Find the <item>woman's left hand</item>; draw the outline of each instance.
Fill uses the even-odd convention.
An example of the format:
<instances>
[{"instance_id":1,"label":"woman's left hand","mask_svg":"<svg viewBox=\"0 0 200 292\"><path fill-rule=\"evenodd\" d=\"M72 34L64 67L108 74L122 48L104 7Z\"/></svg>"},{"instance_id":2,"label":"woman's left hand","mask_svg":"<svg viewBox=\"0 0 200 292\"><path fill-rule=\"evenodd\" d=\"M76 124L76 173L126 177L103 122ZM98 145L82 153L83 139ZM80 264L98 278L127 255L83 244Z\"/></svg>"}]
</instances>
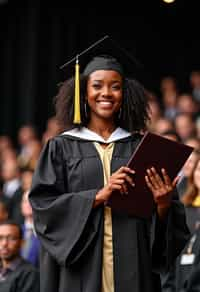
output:
<instances>
[{"instance_id":1,"label":"woman's left hand","mask_svg":"<svg viewBox=\"0 0 200 292\"><path fill-rule=\"evenodd\" d=\"M176 177L172 183L165 169L161 169L161 177L154 167L149 168L151 169L147 169L147 174L145 177L146 182L153 195L154 200L157 205L157 208L163 209L167 209L170 207L172 199L172 192L174 188L175 188L178 181L179 177Z\"/></svg>"}]
</instances>

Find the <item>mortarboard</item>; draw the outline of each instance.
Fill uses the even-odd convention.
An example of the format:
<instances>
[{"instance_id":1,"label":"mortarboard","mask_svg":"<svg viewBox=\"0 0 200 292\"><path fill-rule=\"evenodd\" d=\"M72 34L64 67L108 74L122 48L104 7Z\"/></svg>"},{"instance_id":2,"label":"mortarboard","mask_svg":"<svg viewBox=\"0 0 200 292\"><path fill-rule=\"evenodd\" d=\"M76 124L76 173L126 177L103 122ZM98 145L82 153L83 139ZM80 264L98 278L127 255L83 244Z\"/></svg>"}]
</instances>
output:
<instances>
[{"instance_id":1,"label":"mortarboard","mask_svg":"<svg viewBox=\"0 0 200 292\"><path fill-rule=\"evenodd\" d=\"M81 123L80 110L80 91L79 78L80 72L86 75L90 75L93 71L100 70L113 70L117 71L124 76L129 77L138 78L139 74L143 69L143 65L139 62L128 51L122 47L113 39L110 36L106 35L100 39L79 53L78 53L71 59L67 62L63 64L60 68L61 69L67 68L70 73L72 66L74 73L74 65L75 67L75 79L74 112L74 123L79 124Z\"/></svg>"}]
</instances>

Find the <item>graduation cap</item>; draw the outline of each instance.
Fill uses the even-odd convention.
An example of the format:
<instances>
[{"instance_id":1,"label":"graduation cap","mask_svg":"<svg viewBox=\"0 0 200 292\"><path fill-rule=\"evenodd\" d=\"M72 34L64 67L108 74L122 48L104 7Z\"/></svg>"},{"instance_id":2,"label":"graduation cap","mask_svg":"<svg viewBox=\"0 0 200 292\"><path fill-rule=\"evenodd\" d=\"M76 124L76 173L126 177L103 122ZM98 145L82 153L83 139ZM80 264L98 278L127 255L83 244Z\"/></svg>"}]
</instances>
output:
<instances>
[{"instance_id":1,"label":"graduation cap","mask_svg":"<svg viewBox=\"0 0 200 292\"><path fill-rule=\"evenodd\" d=\"M80 109L80 72L84 75L88 76L93 72L99 70L113 70L119 72L123 76L130 77L134 77L138 76L138 72L141 72L144 66L134 58L128 51L123 48L114 40L110 36L106 35L100 39L68 61L61 66L60 69L68 68L70 71L71 65L75 66L75 76L74 115L74 124L81 124Z\"/></svg>"}]
</instances>

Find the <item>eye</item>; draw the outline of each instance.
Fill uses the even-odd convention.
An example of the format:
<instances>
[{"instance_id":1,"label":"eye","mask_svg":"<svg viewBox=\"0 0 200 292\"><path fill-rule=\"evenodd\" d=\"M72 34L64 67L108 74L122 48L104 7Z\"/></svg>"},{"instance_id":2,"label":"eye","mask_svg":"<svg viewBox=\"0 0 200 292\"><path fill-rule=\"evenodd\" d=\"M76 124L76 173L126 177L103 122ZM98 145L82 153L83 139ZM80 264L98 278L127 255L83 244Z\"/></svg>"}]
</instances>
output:
<instances>
[{"instance_id":1,"label":"eye","mask_svg":"<svg viewBox=\"0 0 200 292\"><path fill-rule=\"evenodd\" d=\"M121 90L121 86L119 85L114 85L113 84L112 89L117 91Z\"/></svg>"},{"instance_id":2,"label":"eye","mask_svg":"<svg viewBox=\"0 0 200 292\"><path fill-rule=\"evenodd\" d=\"M101 87L101 85L99 84L93 84L92 87L97 90L98 89L102 88Z\"/></svg>"}]
</instances>

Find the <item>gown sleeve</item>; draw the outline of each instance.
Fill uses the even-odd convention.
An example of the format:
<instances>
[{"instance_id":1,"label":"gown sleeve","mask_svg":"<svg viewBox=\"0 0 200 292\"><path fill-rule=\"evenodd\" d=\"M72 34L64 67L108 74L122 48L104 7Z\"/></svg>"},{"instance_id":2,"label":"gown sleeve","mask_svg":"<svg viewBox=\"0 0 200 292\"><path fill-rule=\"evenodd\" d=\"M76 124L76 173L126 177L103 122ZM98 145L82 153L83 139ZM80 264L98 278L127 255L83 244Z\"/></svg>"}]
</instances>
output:
<instances>
[{"instance_id":1,"label":"gown sleeve","mask_svg":"<svg viewBox=\"0 0 200 292\"><path fill-rule=\"evenodd\" d=\"M156 271L160 272L164 272L168 271L175 261L177 256L178 256L190 237L190 233L188 228L186 222L185 210L183 204L179 200L177 192L175 190L173 197L172 203L167 216L165 220L161 222L157 214L154 215L153 220L151 236L152 247L152 251L153 267Z\"/></svg>"},{"instance_id":2,"label":"gown sleeve","mask_svg":"<svg viewBox=\"0 0 200 292\"><path fill-rule=\"evenodd\" d=\"M33 177L32 187L29 195L29 199L33 210L34 222L36 232L40 240L42 245L57 262L61 265L69 266L76 262L89 247L96 238L98 234L99 226L102 219L102 207L93 209L93 203L98 190L96 189L85 190L77 192L67 192L65 179L66 179L67 174L64 168L62 147L56 139L52 139L44 146Z\"/></svg>"}]
</instances>

